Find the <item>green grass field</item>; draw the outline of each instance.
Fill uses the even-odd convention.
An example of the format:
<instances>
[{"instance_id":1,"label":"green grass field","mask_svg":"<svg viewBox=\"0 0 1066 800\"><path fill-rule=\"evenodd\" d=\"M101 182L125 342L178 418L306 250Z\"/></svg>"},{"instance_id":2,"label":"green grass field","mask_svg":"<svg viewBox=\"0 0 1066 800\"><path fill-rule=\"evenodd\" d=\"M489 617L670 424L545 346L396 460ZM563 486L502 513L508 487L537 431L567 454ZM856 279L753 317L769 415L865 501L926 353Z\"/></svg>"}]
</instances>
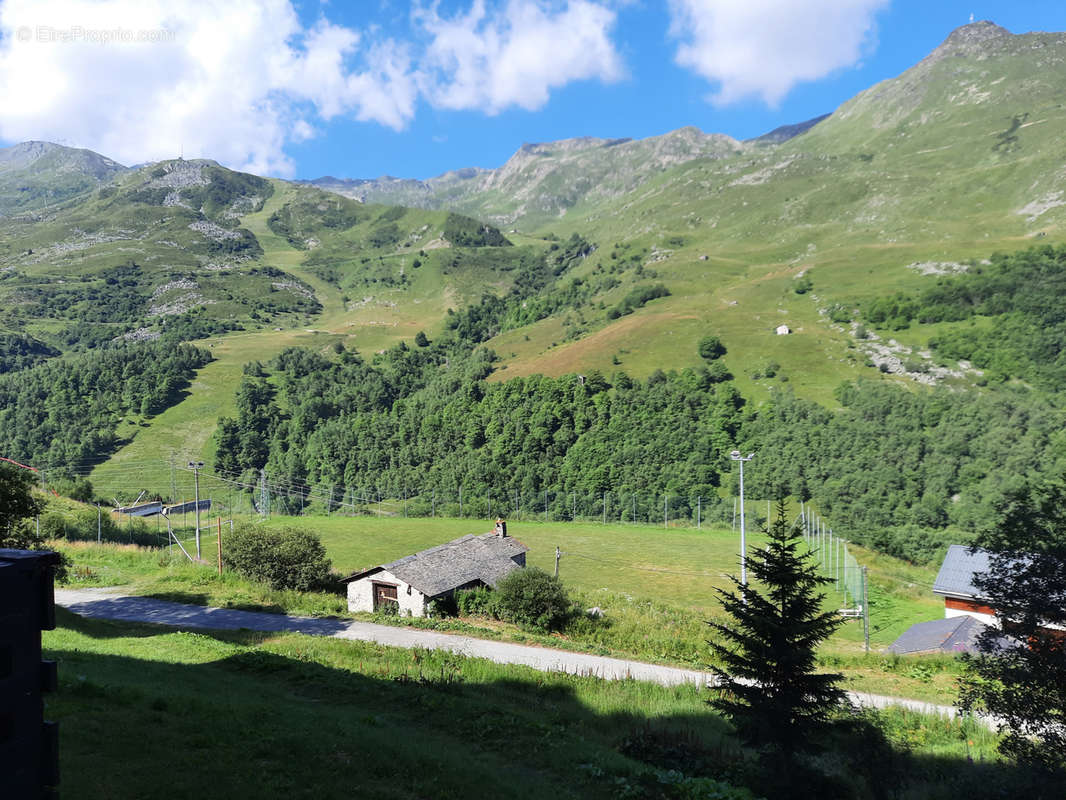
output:
<instances>
[{"instance_id":1,"label":"green grass field","mask_svg":"<svg viewBox=\"0 0 1066 800\"><path fill-rule=\"evenodd\" d=\"M61 690L48 701L47 716L60 721L62 789L65 796L82 798L347 797L356 790L407 798L467 797L471 786L497 797L615 797L620 780L637 782L648 767L616 752L618 739L651 719L664 728L680 726L712 745L721 740L725 729L720 720L703 712L700 694L692 688L671 689L545 674L445 654L391 650L378 646L289 635L178 633L150 626L80 620L61 611L58 630L45 634L46 655L60 662Z\"/></svg>"},{"instance_id":2,"label":"green grass field","mask_svg":"<svg viewBox=\"0 0 1066 800\"><path fill-rule=\"evenodd\" d=\"M552 572L556 545L564 552L560 562L560 577L590 597L599 592L673 604L701 614L714 613L718 606L715 589L729 587L729 576L739 574L739 535L728 528L662 528L649 525L603 524L588 522L509 522L509 534L531 547L526 562ZM483 533L492 529L492 523L458 519L414 519L358 517L273 518L268 524L304 524L319 533L337 570L347 573L393 560L468 533ZM929 591L936 571L853 547L855 558L870 567L871 607L880 606L871 619L871 642L878 647L887 645L912 623L942 616L942 602ZM748 548L757 548L762 538L756 532L748 537ZM850 633L859 626L852 625L845 640L861 641Z\"/></svg>"},{"instance_id":3,"label":"green grass field","mask_svg":"<svg viewBox=\"0 0 1066 800\"><path fill-rule=\"evenodd\" d=\"M439 652L398 650L359 642L248 632L190 633L150 625L87 620L59 611L57 630L44 633L45 656L59 661L60 690L47 698L46 717L60 722L61 792L76 798L347 798L354 792L373 792L397 798L466 798L472 794L513 798L715 798L741 800L751 795L729 793L727 784L687 780L704 775L737 782L743 755L724 722L707 709L708 691L542 673ZM887 712L878 723L897 753L910 752L906 776L914 781L912 797L938 797L946 781L1008 781L1010 770L994 764L995 737L987 731L929 718ZM844 766L845 753L863 756L845 736L823 767L852 786L862 779ZM988 764L967 765L966 755Z\"/></svg>"}]
</instances>

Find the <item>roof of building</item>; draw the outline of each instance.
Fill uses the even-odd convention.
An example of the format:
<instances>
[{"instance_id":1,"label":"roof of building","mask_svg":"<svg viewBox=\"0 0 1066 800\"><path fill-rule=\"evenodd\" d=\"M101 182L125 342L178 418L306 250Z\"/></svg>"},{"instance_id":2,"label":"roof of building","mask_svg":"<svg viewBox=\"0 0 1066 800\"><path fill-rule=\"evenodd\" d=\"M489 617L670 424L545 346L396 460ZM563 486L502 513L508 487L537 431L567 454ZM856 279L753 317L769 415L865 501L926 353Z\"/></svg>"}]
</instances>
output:
<instances>
[{"instance_id":1,"label":"roof of building","mask_svg":"<svg viewBox=\"0 0 1066 800\"><path fill-rule=\"evenodd\" d=\"M933 586L933 590L936 594L973 598L979 597L980 593L973 583L974 575L989 570L991 553L985 550L971 548L964 545L950 545Z\"/></svg>"},{"instance_id":2,"label":"roof of building","mask_svg":"<svg viewBox=\"0 0 1066 800\"><path fill-rule=\"evenodd\" d=\"M422 592L428 597L436 596L476 581L493 586L508 573L520 566L511 559L528 551L528 547L510 536L501 537L492 532L480 535L469 534L449 542L348 577L344 582L351 582L383 569Z\"/></svg>"},{"instance_id":3,"label":"roof of building","mask_svg":"<svg viewBox=\"0 0 1066 800\"><path fill-rule=\"evenodd\" d=\"M900 654L932 652L975 652L977 636L988 626L970 614L914 624L910 627L887 648L887 652Z\"/></svg>"}]
</instances>

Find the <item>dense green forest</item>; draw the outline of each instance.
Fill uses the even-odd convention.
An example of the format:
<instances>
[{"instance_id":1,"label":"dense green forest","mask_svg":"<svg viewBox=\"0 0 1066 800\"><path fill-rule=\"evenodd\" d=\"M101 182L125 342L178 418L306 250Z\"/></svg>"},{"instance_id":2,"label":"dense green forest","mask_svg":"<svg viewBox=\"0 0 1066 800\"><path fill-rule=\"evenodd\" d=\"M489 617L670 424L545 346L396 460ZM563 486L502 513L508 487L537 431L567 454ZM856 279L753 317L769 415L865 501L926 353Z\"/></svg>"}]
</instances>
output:
<instances>
[{"instance_id":1,"label":"dense green forest","mask_svg":"<svg viewBox=\"0 0 1066 800\"><path fill-rule=\"evenodd\" d=\"M623 374L520 378L497 384L481 380L492 370L492 353L481 348L464 357L406 347L393 349L369 364L352 351L333 359L305 350L289 349L272 364L270 377L247 376L238 394L239 416L220 422L216 468L254 484L256 470L263 467L281 483L312 485L320 496L341 497L347 488L368 492L429 491L451 496L462 485L469 496L536 497L547 491L554 517L598 515L603 492L611 493L612 514L630 519L629 496L642 496L636 517L647 518L650 497L671 494L673 515L686 515L700 496L705 514L722 513L719 498L736 492L734 468L727 455L736 442L759 455L748 466L748 497L792 496L813 501L839 535L915 561L926 561L962 532L979 529L994 500L1029 475L1066 469L1066 434L1058 429L1059 410L1039 393L1018 389L994 394L933 389L913 392L883 381L847 383L837 391L844 408L836 413L782 391L754 414L718 368L654 374L644 382Z\"/></svg>"},{"instance_id":2,"label":"dense green forest","mask_svg":"<svg viewBox=\"0 0 1066 800\"><path fill-rule=\"evenodd\" d=\"M104 460L122 441L120 423L126 415L141 416L153 415L179 401L195 370L212 360L208 352L190 345L163 342L119 344L67 359L58 359L16 372L0 375L0 429L4 456L42 466L79 464Z\"/></svg>"},{"instance_id":3,"label":"dense green forest","mask_svg":"<svg viewBox=\"0 0 1066 800\"><path fill-rule=\"evenodd\" d=\"M340 496L346 487L380 487L389 492L399 487L452 494L462 485L471 495L532 498L548 491L560 514L579 504L578 513L598 513L603 492L648 495L666 490L678 496L675 513L686 513L686 504L701 495L711 505L742 419L743 401L730 383L715 384L708 369L655 374L646 381L635 381L620 373L609 382L597 373L550 378L535 376L495 384L482 381L491 369L492 354L480 348L464 358L441 359L442 352L395 348L371 365L350 351L333 360L305 350L287 350L275 362L271 379L247 376L238 393L238 417L220 422L216 468L231 475L266 468L276 481L293 484L309 484Z\"/></svg>"},{"instance_id":4,"label":"dense green forest","mask_svg":"<svg viewBox=\"0 0 1066 800\"><path fill-rule=\"evenodd\" d=\"M58 350L26 334L12 333L0 333L0 374L19 370L35 365L60 354Z\"/></svg>"},{"instance_id":5,"label":"dense green forest","mask_svg":"<svg viewBox=\"0 0 1066 800\"><path fill-rule=\"evenodd\" d=\"M1018 378L1057 392L1066 389L1066 246L1044 246L1008 254L996 253L985 263L970 262L965 273L940 278L936 285L917 295L900 294L871 301L863 306L863 318L873 326L899 330L912 323L965 322L969 324L952 326L929 343L938 356L949 361L964 359L987 372L985 381L998 384L1009 378Z\"/></svg>"},{"instance_id":6,"label":"dense green forest","mask_svg":"<svg viewBox=\"0 0 1066 800\"><path fill-rule=\"evenodd\" d=\"M758 452L748 468L749 487L756 496L793 496L811 500L832 521L836 534L912 560L927 561L946 543L959 541L958 531L978 531L989 516L995 500L1030 476L1060 474L1066 467L1066 432L1061 430L1061 409L1044 394L1019 387L1003 387L995 393L934 388L909 389L878 380L843 383L836 392L844 409L834 412L781 390L743 427L742 447Z\"/></svg>"}]
</instances>

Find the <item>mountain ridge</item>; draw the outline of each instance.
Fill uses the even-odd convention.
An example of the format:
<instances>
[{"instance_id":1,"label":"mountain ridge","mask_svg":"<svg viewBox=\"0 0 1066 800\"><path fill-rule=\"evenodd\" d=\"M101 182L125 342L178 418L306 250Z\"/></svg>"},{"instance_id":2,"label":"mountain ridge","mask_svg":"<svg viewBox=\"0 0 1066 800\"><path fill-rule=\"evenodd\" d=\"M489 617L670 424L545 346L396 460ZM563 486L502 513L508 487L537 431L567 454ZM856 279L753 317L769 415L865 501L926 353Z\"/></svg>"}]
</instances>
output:
<instances>
[{"instance_id":1,"label":"mountain ridge","mask_svg":"<svg viewBox=\"0 0 1066 800\"><path fill-rule=\"evenodd\" d=\"M127 172L129 168L103 155L87 149L69 147L49 142L31 140L0 149L0 216L34 210L84 194Z\"/></svg>"}]
</instances>

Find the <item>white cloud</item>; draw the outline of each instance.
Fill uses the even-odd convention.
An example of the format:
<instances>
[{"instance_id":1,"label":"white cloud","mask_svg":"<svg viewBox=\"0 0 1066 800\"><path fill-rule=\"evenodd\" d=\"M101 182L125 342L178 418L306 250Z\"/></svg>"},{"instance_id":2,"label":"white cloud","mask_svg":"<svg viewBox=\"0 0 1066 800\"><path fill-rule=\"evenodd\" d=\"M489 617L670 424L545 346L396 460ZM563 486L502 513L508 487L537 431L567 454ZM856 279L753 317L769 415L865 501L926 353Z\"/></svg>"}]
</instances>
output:
<instances>
[{"instance_id":1,"label":"white cloud","mask_svg":"<svg viewBox=\"0 0 1066 800\"><path fill-rule=\"evenodd\" d=\"M621 61L609 36L616 14L602 5L584 0L571 0L563 5L535 0L509 0L499 13L490 14L483 0L474 0L469 12L443 19L435 8L416 12L416 18L430 37L420 75L423 92L431 104L445 109L481 109L492 115L512 105L535 111L549 100L550 90L577 80L596 79L611 82L624 75Z\"/></svg>"},{"instance_id":2,"label":"white cloud","mask_svg":"<svg viewBox=\"0 0 1066 800\"><path fill-rule=\"evenodd\" d=\"M321 20L310 28L302 24L288 0L0 0L0 140L46 139L91 148L128 164L173 157L210 157L234 167L264 174L290 175L294 167L283 148L314 136L329 120L344 116L401 130L414 118L423 90L432 104L494 113L513 105L534 109L546 103L550 89L581 78L614 79L622 70L608 35L615 14L589 0L574 0L560 7L533 0L514 0L489 7L475 0L469 13L447 20L419 8L412 16L416 40L402 42L384 35L377 24L360 31Z\"/></svg>"},{"instance_id":3,"label":"white cloud","mask_svg":"<svg viewBox=\"0 0 1066 800\"><path fill-rule=\"evenodd\" d=\"M268 174L292 174L292 165L283 150L286 143L313 136L312 120L344 114L398 128L413 117L416 97L411 68L403 49L384 42L365 47L358 32L324 23L304 30L288 0L200 0L178 3L155 0L89 2L8 0L0 8L0 137L7 140L50 139L91 148L128 163L185 155L211 157L232 166ZM359 68L349 66L358 57Z\"/></svg>"},{"instance_id":4,"label":"white cloud","mask_svg":"<svg viewBox=\"0 0 1066 800\"><path fill-rule=\"evenodd\" d=\"M670 0L671 34L680 41L675 59L680 63L718 86L711 99L717 104L726 105L754 95L770 106L776 106L797 83L819 79L835 70L855 64L875 33L875 12L888 5L889 0L755 0Z\"/></svg>"}]
</instances>

